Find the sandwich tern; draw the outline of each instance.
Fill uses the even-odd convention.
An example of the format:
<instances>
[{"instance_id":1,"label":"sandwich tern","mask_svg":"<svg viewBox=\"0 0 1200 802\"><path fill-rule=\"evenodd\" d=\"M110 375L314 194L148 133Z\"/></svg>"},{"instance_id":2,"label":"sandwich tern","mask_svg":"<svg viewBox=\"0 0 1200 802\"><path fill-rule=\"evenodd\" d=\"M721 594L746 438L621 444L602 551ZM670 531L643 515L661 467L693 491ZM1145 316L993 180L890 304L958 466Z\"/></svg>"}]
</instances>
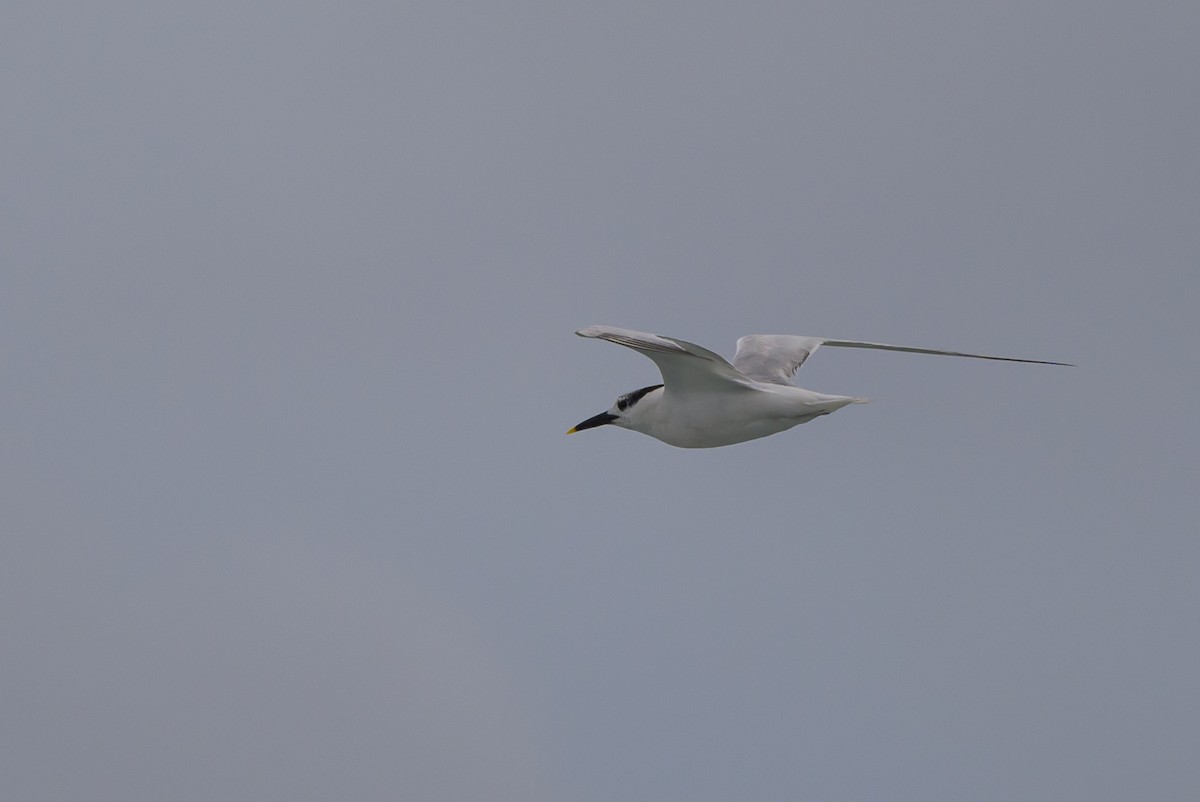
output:
<instances>
[{"instance_id":1,"label":"sandwich tern","mask_svg":"<svg viewBox=\"0 0 1200 802\"><path fill-rule=\"evenodd\" d=\"M1036 364L1072 366L1068 363L1024 359L865 342L790 335L751 335L740 338L732 362L705 348L683 340L597 324L576 331L579 336L605 340L631 348L650 358L660 370L664 382L622 394L611 408L572 427L568 434L608 424L636 431L681 448L706 448L730 445L775 434L866 399L816 393L790 384L797 369L821 346L873 349Z\"/></svg>"}]
</instances>

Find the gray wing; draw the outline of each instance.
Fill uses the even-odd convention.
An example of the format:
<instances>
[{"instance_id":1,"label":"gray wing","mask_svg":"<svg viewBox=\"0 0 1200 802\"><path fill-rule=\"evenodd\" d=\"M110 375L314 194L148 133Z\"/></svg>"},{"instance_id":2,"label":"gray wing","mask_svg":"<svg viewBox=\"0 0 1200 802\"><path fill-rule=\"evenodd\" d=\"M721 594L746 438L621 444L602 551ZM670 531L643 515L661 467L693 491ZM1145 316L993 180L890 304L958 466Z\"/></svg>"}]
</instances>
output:
<instances>
[{"instance_id":1,"label":"gray wing","mask_svg":"<svg viewBox=\"0 0 1200 802\"><path fill-rule=\"evenodd\" d=\"M709 391L748 388L747 378L721 356L700 346L678 339L609 326L597 325L581 329L575 333L583 337L602 339L631 348L643 354L655 362L661 372L666 390L677 389L702 388Z\"/></svg>"},{"instance_id":2,"label":"gray wing","mask_svg":"<svg viewBox=\"0 0 1200 802\"><path fill-rule=\"evenodd\" d=\"M769 383L788 385L797 370L811 354L817 350L824 341L820 338L789 335L748 335L737 340L737 350L732 363L742 374L753 380Z\"/></svg>"},{"instance_id":3,"label":"gray wing","mask_svg":"<svg viewBox=\"0 0 1200 802\"><path fill-rule=\"evenodd\" d=\"M789 384L796 371L812 353L822 346L871 349L1036 364L1072 366L1068 363L994 356L980 354L866 342L786 335L751 335L738 339L737 352L732 363L744 376L757 381L781 384Z\"/></svg>"}]
</instances>

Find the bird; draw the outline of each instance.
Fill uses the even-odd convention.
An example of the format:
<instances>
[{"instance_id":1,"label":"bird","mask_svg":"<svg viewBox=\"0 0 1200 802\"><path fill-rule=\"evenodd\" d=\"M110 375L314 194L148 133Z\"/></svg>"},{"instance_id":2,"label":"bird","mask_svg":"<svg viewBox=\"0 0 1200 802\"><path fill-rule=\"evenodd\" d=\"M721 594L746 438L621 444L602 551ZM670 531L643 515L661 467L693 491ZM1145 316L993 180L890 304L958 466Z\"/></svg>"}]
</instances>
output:
<instances>
[{"instance_id":1,"label":"bird","mask_svg":"<svg viewBox=\"0 0 1200 802\"><path fill-rule=\"evenodd\" d=\"M868 342L793 335L750 335L739 338L732 362L701 346L679 339L605 325L592 325L576 331L577 336L599 339L625 346L649 357L661 371L662 382L625 393L606 411L580 422L567 431L567 435L607 425L633 430L679 448L710 448L726 446L777 434L852 404L865 403L868 399L818 393L791 384L797 370L819 347L861 348L1011 362L1074 367L1070 363L1006 357Z\"/></svg>"}]
</instances>

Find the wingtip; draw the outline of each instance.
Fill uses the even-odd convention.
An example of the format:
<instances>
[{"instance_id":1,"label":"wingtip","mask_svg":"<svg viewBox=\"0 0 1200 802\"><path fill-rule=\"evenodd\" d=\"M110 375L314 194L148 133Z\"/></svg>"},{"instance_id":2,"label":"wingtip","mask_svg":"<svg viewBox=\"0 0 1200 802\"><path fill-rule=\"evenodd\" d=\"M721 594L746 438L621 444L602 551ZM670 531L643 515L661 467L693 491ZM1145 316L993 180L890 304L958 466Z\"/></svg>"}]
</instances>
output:
<instances>
[{"instance_id":1,"label":"wingtip","mask_svg":"<svg viewBox=\"0 0 1200 802\"><path fill-rule=\"evenodd\" d=\"M1078 367L1077 364L1046 360L1032 360L1024 359L1000 358L1004 361L1021 362L1029 364L1037 364L1051 366L1074 367Z\"/></svg>"}]
</instances>

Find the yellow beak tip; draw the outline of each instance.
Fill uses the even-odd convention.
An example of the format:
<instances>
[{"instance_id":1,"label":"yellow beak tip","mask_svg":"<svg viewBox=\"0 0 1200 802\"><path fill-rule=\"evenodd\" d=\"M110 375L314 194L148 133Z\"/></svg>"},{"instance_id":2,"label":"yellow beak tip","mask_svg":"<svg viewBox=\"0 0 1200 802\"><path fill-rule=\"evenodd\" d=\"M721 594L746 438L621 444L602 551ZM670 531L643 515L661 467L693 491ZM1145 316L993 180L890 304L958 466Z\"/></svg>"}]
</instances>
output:
<instances>
[{"instance_id":1,"label":"yellow beak tip","mask_svg":"<svg viewBox=\"0 0 1200 802\"><path fill-rule=\"evenodd\" d=\"M574 434L577 431L575 427L571 427L566 433L568 435Z\"/></svg>"}]
</instances>

